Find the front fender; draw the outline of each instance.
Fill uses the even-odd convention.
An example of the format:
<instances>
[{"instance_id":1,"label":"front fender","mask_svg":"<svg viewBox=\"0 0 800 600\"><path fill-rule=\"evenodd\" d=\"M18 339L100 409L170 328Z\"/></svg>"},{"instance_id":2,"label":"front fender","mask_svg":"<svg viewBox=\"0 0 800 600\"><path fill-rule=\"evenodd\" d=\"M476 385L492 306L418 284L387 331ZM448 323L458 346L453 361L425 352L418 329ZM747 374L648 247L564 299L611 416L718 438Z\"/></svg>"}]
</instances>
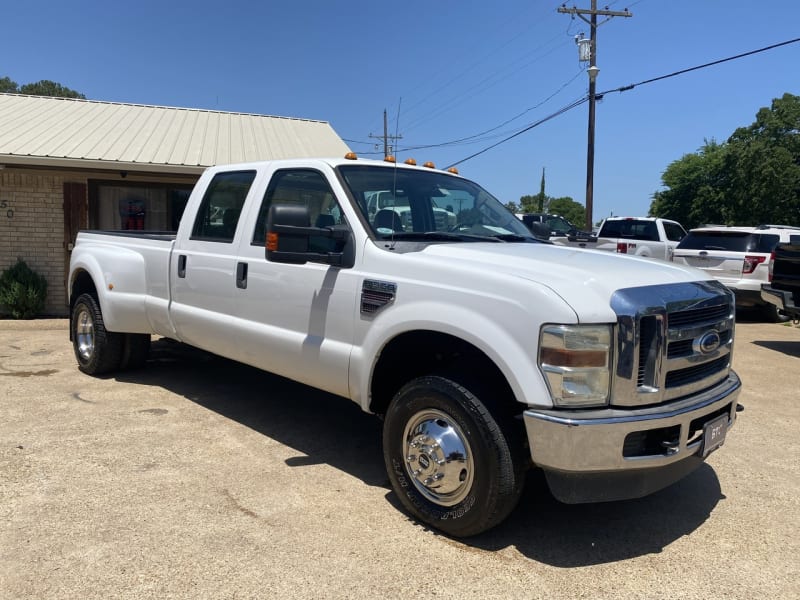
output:
<instances>
[{"instance_id":1,"label":"front fender","mask_svg":"<svg viewBox=\"0 0 800 600\"><path fill-rule=\"evenodd\" d=\"M460 339L476 347L492 360L506 379L516 399L529 406L552 407L549 393L537 365L538 335L543 320L534 319L520 320L509 328L507 320L511 316L520 318L518 311L485 313L474 308L428 300L393 307L375 318L361 345L354 349L351 361L350 388L363 410L369 412L371 381L382 350L399 335L416 331L428 331L446 334ZM547 312L548 321L563 322L575 322L575 314L562 303L563 308Z\"/></svg>"}]
</instances>

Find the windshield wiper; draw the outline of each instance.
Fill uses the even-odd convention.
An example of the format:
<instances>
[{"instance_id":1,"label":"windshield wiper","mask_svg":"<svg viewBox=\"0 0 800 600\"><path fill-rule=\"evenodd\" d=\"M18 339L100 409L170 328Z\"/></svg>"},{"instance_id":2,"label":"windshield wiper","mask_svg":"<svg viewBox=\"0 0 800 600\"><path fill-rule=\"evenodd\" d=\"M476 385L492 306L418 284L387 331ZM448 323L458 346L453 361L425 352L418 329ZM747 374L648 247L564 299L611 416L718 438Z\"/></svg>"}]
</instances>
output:
<instances>
[{"instance_id":1,"label":"windshield wiper","mask_svg":"<svg viewBox=\"0 0 800 600\"><path fill-rule=\"evenodd\" d=\"M440 241L484 242L498 242L502 241L495 236L491 237L458 233L439 231L427 231L423 232L396 232L393 234L383 234L382 240L417 240Z\"/></svg>"},{"instance_id":2,"label":"windshield wiper","mask_svg":"<svg viewBox=\"0 0 800 600\"><path fill-rule=\"evenodd\" d=\"M508 233L510 234L498 234L492 237L507 242L535 242L542 241L528 236L518 234Z\"/></svg>"}]
</instances>

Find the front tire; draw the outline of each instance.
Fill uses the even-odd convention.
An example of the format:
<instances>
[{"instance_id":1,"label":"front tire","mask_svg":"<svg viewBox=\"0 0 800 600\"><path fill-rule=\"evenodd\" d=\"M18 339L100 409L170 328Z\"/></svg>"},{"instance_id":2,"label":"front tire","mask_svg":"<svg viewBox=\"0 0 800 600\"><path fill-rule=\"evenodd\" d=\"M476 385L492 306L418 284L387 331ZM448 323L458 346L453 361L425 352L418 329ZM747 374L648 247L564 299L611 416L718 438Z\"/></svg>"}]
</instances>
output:
<instances>
[{"instance_id":1,"label":"front tire","mask_svg":"<svg viewBox=\"0 0 800 600\"><path fill-rule=\"evenodd\" d=\"M427 376L413 380L402 388L391 402L385 418L383 437L384 458L391 485L405 509L420 521L455 537L467 537L481 533L500 523L515 507L521 494L524 478L520 449L511 446L508 439L514 439L495 418L477 396L455 381L441 376Z\"/></svg>"},{"instance_id":2,"label":"front tire","mask_svg":"<svg viewBox=\"0 0 800 600\"><path fill-rule=\"evenodd\" d=\"M74 352L81 371L90 375L100 375L120 368L123 350L124 334L106 331L101 310L95 298L89 294L83 294L78 297L73 306L71 320L71 331Z\"/></svg>"}]
</instances>

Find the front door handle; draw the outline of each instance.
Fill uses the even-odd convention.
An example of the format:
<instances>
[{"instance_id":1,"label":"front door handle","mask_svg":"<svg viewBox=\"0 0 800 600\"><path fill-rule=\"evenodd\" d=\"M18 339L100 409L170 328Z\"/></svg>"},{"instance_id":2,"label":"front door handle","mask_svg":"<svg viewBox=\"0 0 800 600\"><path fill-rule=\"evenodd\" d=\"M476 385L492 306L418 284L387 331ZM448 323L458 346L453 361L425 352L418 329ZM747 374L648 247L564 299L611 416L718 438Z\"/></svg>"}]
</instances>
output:
<instances>
[{"instance_id":1,"label":"front door handle","mask_svg":"<svg viewBox=\"0 0 800 600\"><path fill-rule=\"evenodd\" d=\"M178 278L185 278L186 274L186 265L187 259L186 255L179 255L178 260Z\"/></svg>"},{"instance_id":2,"label":"front door handle","mask_svg":"<svg viewBox=\"0 0 800 600\"><path fill-rule=\"evenodd\" d=\"M237 288L243 289L247 289L247 279L248 263L238 262L236 272L236 284Z\"/></svg>"}]
</instances>

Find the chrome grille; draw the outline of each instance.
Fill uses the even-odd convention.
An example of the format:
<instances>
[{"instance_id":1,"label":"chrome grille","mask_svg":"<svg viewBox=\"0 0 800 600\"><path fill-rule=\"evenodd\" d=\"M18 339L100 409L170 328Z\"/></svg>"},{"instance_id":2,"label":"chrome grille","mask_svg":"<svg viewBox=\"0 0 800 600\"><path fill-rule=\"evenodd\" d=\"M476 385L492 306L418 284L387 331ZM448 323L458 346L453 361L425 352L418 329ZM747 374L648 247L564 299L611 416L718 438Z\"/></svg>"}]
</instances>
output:
<instances>
[{"instance_id":1,"label":"chrome grille","mask_svg":"<svg viewBox=\"0 0 800 600\"><path fill-rule=\"evenodd\" d=\"M696 282L643 287L620 290L614 294L611 304L618 317L618 328L611 405L623 407L640 407L675 400L711 387L727 377L731 365L735 310L733 294L717 281Z\"/></svg>"}]
</instances>

